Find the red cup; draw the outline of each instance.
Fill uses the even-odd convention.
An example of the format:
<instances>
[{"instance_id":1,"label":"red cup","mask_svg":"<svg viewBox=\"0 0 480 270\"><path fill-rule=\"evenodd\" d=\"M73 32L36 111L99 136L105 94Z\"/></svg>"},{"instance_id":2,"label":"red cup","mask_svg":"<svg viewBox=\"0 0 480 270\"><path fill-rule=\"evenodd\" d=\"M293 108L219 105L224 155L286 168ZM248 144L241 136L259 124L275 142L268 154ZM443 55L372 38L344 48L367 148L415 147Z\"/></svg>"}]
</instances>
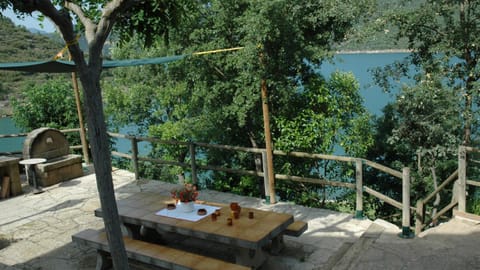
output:
<instances>
[{"instance_id":1,"label":"red cup","mask_svg":"<svg viewBox=\"0 0 480 270\"><path fill-rule=\"evenodd\" d=\"M237 210L239 207L239 206L238 202L231 202L230 205L230 209L233 211Z\"/></svg>"}]
</instances>

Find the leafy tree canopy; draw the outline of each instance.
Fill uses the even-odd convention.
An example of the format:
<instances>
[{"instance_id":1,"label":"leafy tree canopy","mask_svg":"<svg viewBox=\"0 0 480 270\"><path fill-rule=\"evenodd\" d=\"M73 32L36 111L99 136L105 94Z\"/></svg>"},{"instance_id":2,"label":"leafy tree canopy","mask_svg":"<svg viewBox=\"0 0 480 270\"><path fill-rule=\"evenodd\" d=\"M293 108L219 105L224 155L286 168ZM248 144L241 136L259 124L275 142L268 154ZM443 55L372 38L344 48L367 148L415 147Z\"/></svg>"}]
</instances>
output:
<instances>
[{"instance_id":1,"label":"leafy tree canopy","mask_svg":"<svg viewBox=\"0 0 480 270\"><path fill-rule=\"evenodd\" d=\"M13 104L14 111L13 118L16 124L23 129L29 131L33 129L41 127L64 128L74 128L78 127L78 119L75 100L73 94L72 86L71 82L64 79L51 80L43 84L31 85L25 88L20 99L14 99Z\"/></svg>"},{"instance_id":2,"label":"leafy tree canopy","mask_svg":"<svg viewBox=\"0 0 480 270\"><path fill-rule=\"evenodd\" d=\"M262 79L267 80L272 123L271 127L276 149L331 153L335 144L342 144L349 154L361 155L371 142L369 135L369 117L362 105L358 90L358 84L351 75L337 74L327 81L318 74L318 66L332 54L331 47L333 43L343 38L355 21L365 10L369 1L306 1L210 1L197 7L198 12L189 14L189 20L184 21L173 31L168 45L162 40L157 41L151 50L137 50L141 41L132 40L113 50L113 56L117 58L136 58L199 52L222 48L244 47L239 51L194 56L167 66L147 66L115 70L112 80L104 81L105 97L108 113L115 124L137 123L150 135L164 139L189 140L243 146L262 147L264 140L260 83ZM253 157L227 155L219 153L208 153L209 163L252 168ZM165 151L175 160L184 160L187 155L186 150L170 149L163 147L157 149L164 157L168 156ZM245 180L232 176L224 187L239 187Z\"/></svg>"},{"instance_id":3,"label":"leafy tree canopy","mask_svg":"<svg viewBox=\"0 0 480 270\"><path fill-rule=\"evenodd\" d=\"M59 31L77 68L77 73L83 87L87 115L88 129L88 134L92 151L92 157L94 162L101 205L104 213L104 220L114 268L119 269L128 269L128 262L121 232L114 194L107 132L103 110L103 105L100 84L100 76L102 69L102 50L107 39L115 27L123 27L127 30L132 29L132 32L125 31L123 38L129 38L129 33L137 31L147 45L157 36L166 36L168 27L176 23L192 1L138 1L132 0L92 1L28 0L30 1L0 0L0 10L10 7L20 16L37 11L57 25ZM85 58L85 52L79 47L77 30L83 30L88 46L88 58ZM78 23L74 29L73 21ZM138 14L147 14L142 17Z\"/></svg>"},{"instance_id":4,"label":"leafy tree canopy","mask_svg":"<svg viewBox=\"0 0 480 270\"><path fill-rule=\"evenodd\" d=\"M478 104L478 85L480 74L477 66L479 58L480 30L477 24L480 13L480 5L475 1L439 1L427 0L419 2L415 5L410 5L411 1L401 1L402 7L387 14L385 20L378 20L379 24L383 27L391 26L397 29L397 39L408 39L408 48L413 51L407 61L394 63L382 72L378 70L376 74L377 79L387 91L389 87L388 78L404 76L412 72L407 65L415 64L417 72L412 76L418 84L426 78L436 77L445 79L439 81L443 86L456 90L463 99L461 103L463 129L464 131L462 142L468 145L476 138L478 126L475 115L477 111L474 104Z\"/></svg>"},{"instance_id":5,"label":"leafy tree canopy","mask_svg":"<svg viewBox=\"0 0 480 270\"><path fill-rule=\"evenodd\" d=\"M391 84L403 76L409 77L413 83L405 84L397 95L395 102L386 107L384 117L379 120L375 147L371 152L370 159L378 159L388 165L399 168L406 166L412 168L413 190L413 200L422 198L457 168L457 152L459 144L470 145L478 145L478 83L480 74L477 66L479 37L478 19L480 14L480 5L475 1L438 1L427 0L423 1L400 1L398 9L392 10L376 21L381 28L392 30L396 35L397 40L406 40L411 53L405 60L375 71L376 81L389 92ZM399 188L392 192L399 196ZM386 176L377 175L380 180Z\"/></svg>"}]
</instances>

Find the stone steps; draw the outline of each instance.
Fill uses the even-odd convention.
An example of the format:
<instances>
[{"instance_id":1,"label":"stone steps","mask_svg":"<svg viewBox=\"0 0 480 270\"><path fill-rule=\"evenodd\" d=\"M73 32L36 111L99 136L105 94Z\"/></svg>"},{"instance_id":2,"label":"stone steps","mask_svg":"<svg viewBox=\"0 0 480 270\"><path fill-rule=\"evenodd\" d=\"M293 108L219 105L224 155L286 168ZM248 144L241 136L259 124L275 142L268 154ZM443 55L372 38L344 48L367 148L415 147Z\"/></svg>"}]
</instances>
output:
<instances>
[{"instance_id":1,"label":"stone steps","mask_svg":"<svg viewBox=\"0 0 480 270\"><path fill-rule=\"evenodd\" d=\"M347 242L342 245L337 252L337 253L332 256L324 269L333 270L343 270L356 269L355 265L358 258L361 257L361 253L369 248L380 236L386 228L378 223L373 222L364 233L356 242L352 243Z\"/></svg>"}]
</instances>

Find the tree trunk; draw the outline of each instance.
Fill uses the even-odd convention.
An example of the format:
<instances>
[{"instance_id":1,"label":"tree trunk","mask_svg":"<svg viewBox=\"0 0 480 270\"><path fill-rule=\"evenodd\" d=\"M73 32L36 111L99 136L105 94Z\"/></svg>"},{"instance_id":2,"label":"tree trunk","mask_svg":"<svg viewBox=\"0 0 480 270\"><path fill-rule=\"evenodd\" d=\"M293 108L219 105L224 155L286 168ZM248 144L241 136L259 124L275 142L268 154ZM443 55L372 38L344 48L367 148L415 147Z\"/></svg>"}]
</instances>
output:
<instances>
[{"instance_id":1,"label":"tree trunk","mask_svg":"<svg viewBox=\"0 0 480 270\"><path fill-rule=\"evenodd\" d=\"M82 83L84 94L87 114L88 134L92 150L92 157L95 170L97 187L99 194L105 228L107 235L111 253L114 269L129 269L128 258L125 249L120 224L113 183L112 174L111 156L108 142L108 138L103 108L101 92L99 81L101 70L89 67L87 70L80 71L80 79Z\"/></svg>"}]
</instances>

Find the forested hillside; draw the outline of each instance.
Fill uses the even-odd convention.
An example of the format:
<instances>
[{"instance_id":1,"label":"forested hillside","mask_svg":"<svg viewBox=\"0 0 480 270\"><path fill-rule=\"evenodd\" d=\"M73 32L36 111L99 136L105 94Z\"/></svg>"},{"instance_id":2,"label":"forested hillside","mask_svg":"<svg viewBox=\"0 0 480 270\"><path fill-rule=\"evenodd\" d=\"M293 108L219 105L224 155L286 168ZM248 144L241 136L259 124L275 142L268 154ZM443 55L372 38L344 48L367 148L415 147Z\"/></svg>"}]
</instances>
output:
<instances>
[{"instance_id":1,"label":"forested hillside","mask_svg":"<svg viewBox=\"0 0 480 270\"><path fill-rule=\"evenodd\" d=\"M0 16L0 37L2 41L0 47L0 62L14 62L46 60L50 59L63 48L63 43L53 36L33 33L22 27L15 26L10 19ZM375 26L375 21L365 21L359 23L343 42L338 43L334 48L337 51L366 51L389 50L401 50L406 48L406 44L402 42L396 42L394 37L395 31L391 29L380 29ZM9 104L9 99L14 96L18 95L19 91L28 85L33 83L37 84L55 76L67 76L69 75L49 74L37 74L7 71L0 71L0 115L10 114L11 110ZM379 15L387 10L398 9L398 0L394 1L379 0L377 3L376 13ZM108 52L108 43L104 52ZM80 43L84 43L81 39Z\"/></svg>"},{"instance_id":2,"label":"forested hillside","mask_svg":"<svg viewBox=\"0 0 480 270\"><path fill-rule=\"evenodd\" d=\"M23 27L18 27L13 24L10 19L0 16L0 62L15 62L32 61L47 60L52 58L63 48L63 44L46 35L32 33ZM9 71L0 71L0 115L10 114L10 108L8 100L13 96L17 95L21 89L32 83L37 84L59 74L38 73L34 74L32 73Z\"/></svg>"},{"instance_id":3,"label":"forested hillside","mask_svg":"<svg viewBox=\"0 0 480 270\"><path fill-rule=\"evenodd\" d=\"M348 35L346 39L335 47L337 51L402 51L407 49L407 42L406 38L396 39L396 35L398 34L398 28L384 22L382 18L384 17L386 13L393 11L401 11L406 9L406 7L402 5L400 0L377 0L376 3L375 10L372 12L373 16L369 17L364 21L359 22ZM413 8L420 5L421 1L413 1L407 8Z\"/></svg>"}]
</instances>

